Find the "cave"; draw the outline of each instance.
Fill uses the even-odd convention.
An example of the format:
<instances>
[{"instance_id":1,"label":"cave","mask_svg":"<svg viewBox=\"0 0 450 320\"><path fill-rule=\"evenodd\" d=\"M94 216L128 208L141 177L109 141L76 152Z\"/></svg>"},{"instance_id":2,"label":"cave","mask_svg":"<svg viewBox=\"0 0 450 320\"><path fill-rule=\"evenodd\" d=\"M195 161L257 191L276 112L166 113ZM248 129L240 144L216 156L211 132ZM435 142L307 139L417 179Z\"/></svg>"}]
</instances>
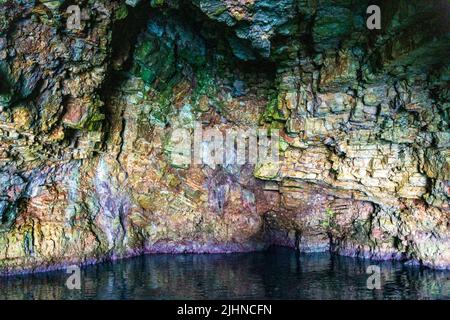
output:
<instances>
[{"instance_id":1,"label":"cave","mask_svg":"<svg viewBox=\"0 0 450 320\"><path fill-rule=\"evenodd\" d=\"M347 257L397 263L433 270L450 270L450 162L449 95L450 6L448 1L410 1L204 0L28 1L0 0L0 275L58 270L73 264L82 266L153 254L187 254L192 261L202 261L203 254L258 252L265 256L281 245L298 254L328 254L338 260ZM213 141L202 141L196 146L203 151L200 162L178 164L174 159L179 141L173 138L176 130L183 129L186 137L194 138L196 126L223 134L231 131L276 133L277 161L233 162L238 157L234 142L216 166L205 152ZM381 29L367 28L367 7L375 4L381 8ZM69 4L81 6L80 27L74 29L67 26ZM266 146L263 138L237 137L245 142L245 156L250 155L252 147ZM157 264L166 266L167 261L160 257Z\"/></svg>"}]
</instances>

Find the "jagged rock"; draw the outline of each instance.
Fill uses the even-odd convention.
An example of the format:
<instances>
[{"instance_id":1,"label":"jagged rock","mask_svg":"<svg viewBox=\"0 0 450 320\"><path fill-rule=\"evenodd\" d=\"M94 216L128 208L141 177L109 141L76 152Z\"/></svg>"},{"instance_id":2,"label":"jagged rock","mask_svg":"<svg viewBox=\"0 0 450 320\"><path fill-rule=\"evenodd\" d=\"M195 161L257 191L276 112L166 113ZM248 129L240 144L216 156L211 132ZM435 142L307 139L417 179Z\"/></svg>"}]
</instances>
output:
<instances>
[{"instance_id":1,"label":"jagged rock","mask_svg":"<svg viewBox=\"0 0 450 320\"><path fill-rule=\"evenodd\" d=\"M0 1L0 273L51 269L68 264L93 262L155 252L224 252L258 250L274 243L295 247L303 252L331 250L340 254L381 259L401 259L435 268L450 268L449 198L450 188L448 41L448 1L381 1L383 28L379 32L365 29L365 9L369 3L344 0L318 2L286 0L99 1L82 3L83 18L80 30L67 30L64 1ZM175 147L169 138L175 129L184 129L184 137L193 139L198 125L204 130L213 129L223 134L232 129L246 132L256 128L279 131L279 161L219 165L195 164L174 165L171 155ZM237 158L235 150L225 156L228 160Z\"/></svg>"}]
</instances>

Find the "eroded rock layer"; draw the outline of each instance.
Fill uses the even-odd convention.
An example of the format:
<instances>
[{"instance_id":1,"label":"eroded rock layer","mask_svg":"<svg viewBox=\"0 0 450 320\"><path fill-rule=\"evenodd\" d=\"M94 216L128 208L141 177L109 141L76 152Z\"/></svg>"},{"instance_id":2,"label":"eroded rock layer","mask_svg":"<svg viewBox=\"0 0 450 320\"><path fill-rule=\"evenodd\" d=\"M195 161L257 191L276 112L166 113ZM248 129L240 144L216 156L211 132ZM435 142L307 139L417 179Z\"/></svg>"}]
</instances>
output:
<instances>
[{"instance_id":1,"label":"eroded rock layer","mask_svg":"<svg viewBox=\"0 0 450 320\"><path fill-rule=\"evenodd\" d=\"M381 9L382 30L367 30L366 9L373 1L242 0L42 1L0 0L0 273L49 269L75 263L87 263L151 252L226 252L257 250L272 244L290 245L301 251L332 251L340 254L380 259L399 259L436 268L450 268L449 196L450 192L449 68L450 30L448 1L374 1ZM180 166L173 163L171 136L175 128L187 128L193 135L195 124L220 130L261 128L280 129L280 161L272 163ZM81 28L67 28L68 6L75 4L81 8Z\"/></svg>"}]
</instances>

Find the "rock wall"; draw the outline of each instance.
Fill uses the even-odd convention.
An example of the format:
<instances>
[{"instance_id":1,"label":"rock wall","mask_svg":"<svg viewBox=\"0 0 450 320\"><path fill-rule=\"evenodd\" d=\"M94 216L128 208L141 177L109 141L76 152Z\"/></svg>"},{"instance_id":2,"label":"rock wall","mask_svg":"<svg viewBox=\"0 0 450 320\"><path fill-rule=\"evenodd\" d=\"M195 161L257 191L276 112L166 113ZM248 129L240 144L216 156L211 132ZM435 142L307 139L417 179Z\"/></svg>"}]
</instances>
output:
<instances>
[{"instance_id":1,"label":"rock wall","mask_svg":"<svg viewBox=\"0 0 450 320\"><path fill-rule=\"evenodd\" d=\"M450 9L447 1L374 1L381 7L382 30L367 30L366 24L368 1L249 0L133 1L0 1L0 273L51 269L74 263L88 263L152 252L228 252L258 250L272 244L290 245L301 251L332 251L340 254L379 259L399 259L435 268L450 268L450 168L449 89ZM204 128L233 129L280 129L280 161L271 163L178 166L171 159L171 135L176 128L187 128L192 135L197 122ZM81 8L81 28L67 28L67 8L74 3Z\"/></svg>"}]
</instances>

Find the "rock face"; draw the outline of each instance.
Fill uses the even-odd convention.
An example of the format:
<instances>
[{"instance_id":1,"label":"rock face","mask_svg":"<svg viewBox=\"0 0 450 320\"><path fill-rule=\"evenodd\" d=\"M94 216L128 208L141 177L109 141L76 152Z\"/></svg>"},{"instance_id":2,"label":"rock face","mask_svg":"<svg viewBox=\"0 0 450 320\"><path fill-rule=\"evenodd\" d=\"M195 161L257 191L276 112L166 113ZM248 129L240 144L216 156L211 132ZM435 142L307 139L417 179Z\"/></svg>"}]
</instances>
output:
<instances>
[{"instance_id":1,"label":"rock face","mask_svg":"<svg viewBox=\"0 0 450 320\"><path fill-rule=\"evenodd\" d=\"M379 259L399 259L435 268L450 268L450 168L449 91L450 9L448 1L376 1L381 9L382 30L369 30L366 26L366 10L372 1L310 1L304 0L78 1L81 17L79 28L69 28L66 23L71 14L68 1L34 1L0 0L0 273L8 273L50 269L76 263L87 263L153 252L227 252L257 250L272 244L290 245L301 251L332 251L340 254ZM192 136L197 123L204 129L214 128L218 130L263 128L280 131L280 160L272 163L179 166L173 162L171 136L175 128L185 128Z\"/></svg>"}]
</instances>

